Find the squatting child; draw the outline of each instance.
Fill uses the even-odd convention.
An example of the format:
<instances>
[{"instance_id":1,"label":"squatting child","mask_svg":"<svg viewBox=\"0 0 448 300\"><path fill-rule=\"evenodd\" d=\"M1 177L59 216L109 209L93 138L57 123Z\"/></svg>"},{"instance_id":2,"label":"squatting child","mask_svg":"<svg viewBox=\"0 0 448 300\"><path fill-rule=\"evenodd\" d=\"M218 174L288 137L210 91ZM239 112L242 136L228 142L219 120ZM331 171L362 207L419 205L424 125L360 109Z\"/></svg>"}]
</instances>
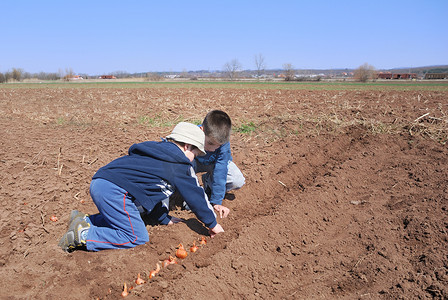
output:
<instances>
[{"instance_id":1,"label":"squatting child","mask_svg":"<svg viewBox=\"0 0 448 300\"><path fill-rule=\"evenodd\" d=\"M202 176L203 184L207 194L210 195L209 200L215 210L219 213L220 217L227 217L230 210L221 204L227 192L241 188L245 183L245 178L240 170L233 161L230 148L231 120L228 114L220 110L211 110L205 117L201 126L205 134L205 144L206 156L197 156L194 161L194 169L197 173L206 172Z\"/></svg>"},{"instance_id":2,"label":"squatting child","mask_svg":"<svg viewBox=\"0 0 448 300\"><path fill-rule=\"evenodd\" d=\"M91 197L98 209L99 213L94 215L89 215L76 211L72 211L68 230L60 240L59 245L63 250L68 252L78 249L84 249L90 251L97 251L107 249L117 249L130 248L149 242L149 236L140 213L144 211L161 224L171 225L182 220L168 215L168 204L170 195L176 190L179 192L198 219L208 227L211 236L224 231L221 225L217 223L216 215L207 200L204 190L199 184L192 165L195 157L205 154L204 144L205 140L204 132L197 126L191 123L181 122L175 126L171 134L160 142L148 141L133 145L129 148L128 155L119 158L99 169L92 179L90 190Z\"/></svg>"}]
</instances>

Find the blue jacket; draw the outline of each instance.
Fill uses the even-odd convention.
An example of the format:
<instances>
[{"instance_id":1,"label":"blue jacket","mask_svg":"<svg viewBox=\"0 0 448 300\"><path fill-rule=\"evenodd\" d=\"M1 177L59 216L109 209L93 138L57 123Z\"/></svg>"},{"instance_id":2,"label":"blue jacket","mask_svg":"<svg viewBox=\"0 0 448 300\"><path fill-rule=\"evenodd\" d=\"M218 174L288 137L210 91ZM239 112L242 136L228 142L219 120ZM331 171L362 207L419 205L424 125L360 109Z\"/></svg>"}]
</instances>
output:
<instances>
[{"instance_id":1,"label":"blue jacket","mask_svg":"<svg viewBox=\"0 0 448 300\"><path fill-rule=\"evenodd\" d=\"M163 200L170 196L176 188L178 190L190 208L195 214L207 227L212 228L217 225L216 217L212 207L208 204L204 190L199 184L193 168L192 164L182 151L173 143L165 140L160 142L148 141L133 145L129 148L128 155L119 158L111 162L97 171L93 178L103 178L119 186L124 189L135 198L136 202L150 212ZM166 209L164 224L169 221Z\"/></svg>"},{"instance_id":2,"label":"blue jacket","mask_svg":"<svg viewBox=\"0 0 448 300\"><path fill-rule=\"evenodd\" d=\"M232 160L230 145L230 141L218 147L214 152L207 152L205 156L199 156L195 158L198 161L204 165L210 165L214 164L213 180L211 184L211 189L210 204L217 204L221 205L226 193L226 186L228 170L228 162Z\"/></svg>"}]
</instances>

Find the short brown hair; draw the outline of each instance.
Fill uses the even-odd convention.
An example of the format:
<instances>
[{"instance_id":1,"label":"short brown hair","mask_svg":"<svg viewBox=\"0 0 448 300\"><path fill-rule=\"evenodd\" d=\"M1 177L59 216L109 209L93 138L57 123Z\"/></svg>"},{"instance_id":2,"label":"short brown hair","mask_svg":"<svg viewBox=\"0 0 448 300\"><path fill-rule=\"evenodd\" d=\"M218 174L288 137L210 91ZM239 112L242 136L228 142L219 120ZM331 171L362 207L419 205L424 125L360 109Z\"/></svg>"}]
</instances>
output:
<instances>
[{"instance_id":1,"label":"short brown hair","mask_svg":"<svg viewBox=\"0 0 448 300\"><path fill-rule=\"evenodd\" d=\"M231 128L231 120L227 113L223 111L219 110L211 110L205 117L202 125L204 130L205 135L212 138L217 142L223 144L230 140Z\"/></svg>"}]
</instances>

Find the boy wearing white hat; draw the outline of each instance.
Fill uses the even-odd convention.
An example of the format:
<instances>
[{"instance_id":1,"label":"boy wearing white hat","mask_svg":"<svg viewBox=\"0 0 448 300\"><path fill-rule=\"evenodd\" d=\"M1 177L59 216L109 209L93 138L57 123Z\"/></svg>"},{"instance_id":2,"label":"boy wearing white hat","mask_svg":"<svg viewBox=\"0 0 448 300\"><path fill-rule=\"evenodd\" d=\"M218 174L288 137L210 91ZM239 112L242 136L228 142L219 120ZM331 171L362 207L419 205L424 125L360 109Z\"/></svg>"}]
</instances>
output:
<instances>
[{"instance_id":1,"label":"boy wearing white hat","mask_svg":"<svg viewBox=\"0 0 448 300\"><path fill-rule=\"evenodd\" d=\"M100 213L93 215L89 215L76 211L71 213L69 228L60 240L59 245L64 251L70 252L77 249L85 249L91 251L97 251L107 249L116 249L131 248L149 241L149 237L145 224L140 215L143 209L152 218L157 219L159 223L168 225L176 223L182 220L168 215L168 208L166 204L171 194L176 190L180 193L192 211L204 225L208 227L211 237L225 230L217 223L216 215L196 177L192 163L195 157L205 154L204 145L205 136L202 130L197 126L190 123L182 122L177 124L170 135L160 142L149 141L132 145L129 149L129 154L119 158L99 169L93 177L90 187L91 196Z\"/></svg>"}]
</instances>

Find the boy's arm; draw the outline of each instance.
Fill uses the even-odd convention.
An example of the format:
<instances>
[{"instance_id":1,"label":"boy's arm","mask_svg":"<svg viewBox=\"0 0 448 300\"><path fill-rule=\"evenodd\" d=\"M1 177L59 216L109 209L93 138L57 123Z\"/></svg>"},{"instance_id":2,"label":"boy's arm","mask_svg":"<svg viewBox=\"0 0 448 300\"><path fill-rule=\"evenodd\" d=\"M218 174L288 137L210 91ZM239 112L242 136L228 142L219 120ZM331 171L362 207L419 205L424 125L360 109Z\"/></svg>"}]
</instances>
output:
<instances>
[{"instance_id":1,"label":"boy's arm","mask_svg":"<svg viewBox=\"0 0 448 300\"><path fill-rule=\"evenodd\" d=\"M205 224L209 228L213 229L218 224L216 220L216 215L213 210L213 208L207 200L206 195L203 189L199 184L198 180L192 166L188 174L181 175L176 177L175 185L177 189L194 214L198 217L199 220Z\"/></svg>"},{"instance_id":2,"label":"boy's arm","mask_svg":"<svg viewBox=\"0 0 448 300\"><path fill-rule=\"evenodd\" d=\"M172 225L180 222L182 222L185 220L175 217L171 217L171 219L168 224L168 225Z\"/></svg>"},{"instance_id":3,"label":"boy's arm","mask_svg":"<svg viewBox=\"0 0 448 300\"><path fill-rule=\"evenodd\" d=\"M225 196L226 190L226 186L228 170L228 163L232 160L230 146L229 142L220 147L220 150L216 158L213 174L213 180L210 184L211 186L211 190L210 203L213 205L222 205L222 202Z\"/></svg>"},{"instance_id":4,"label":"boy's arm","mask_svg":"<svg viewBox=\"0 0 448 300\"><path fill-rule=\"evenodd\" d=\"M158 203L149 214L148 216L151 220L156 221L159 223L157 224L166 225L170 225L181 221L183 220L170 216L169 215L169 209L162 205L162 203Z\"/></svg>"},{"instance_id":5,"label":"boy's arm","mask_svg":"<svg viewBox=\"0 0 448 300\"><path fill-rule=\"evenodd\" d=\"M156 205L150 215L155 216L157 219L159 224L166 225L170 222L171 218L169 215L169 212L167 208L165 207L160 203Z\"/></svg>"}]
</instances>

